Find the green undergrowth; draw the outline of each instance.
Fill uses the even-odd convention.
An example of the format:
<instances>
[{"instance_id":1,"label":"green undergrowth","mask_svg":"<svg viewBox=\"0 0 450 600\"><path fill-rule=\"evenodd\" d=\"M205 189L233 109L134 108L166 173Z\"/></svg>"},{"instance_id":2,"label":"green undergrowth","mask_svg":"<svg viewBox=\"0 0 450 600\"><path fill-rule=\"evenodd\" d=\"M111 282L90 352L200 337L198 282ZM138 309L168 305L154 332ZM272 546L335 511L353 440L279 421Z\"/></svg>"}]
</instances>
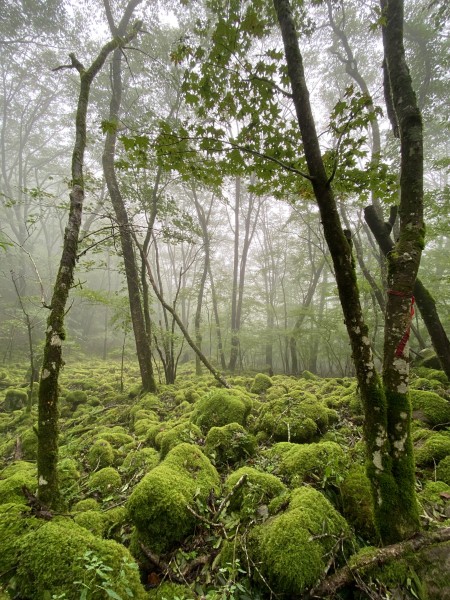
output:
<instances>
[{"instance_id":1,"label":"green undergrowth","mask_svg":"<svg viewBox=\"0 0 450 600\"><path fill-rule=\"evenodd\" d=\"M60 515L34 514L28 499L36 495L37 408L27 412L26 368L5 368L0 387L0 592L24 600L153 598L160 600L258 600L300 597L355 553L377 543L362 430L364 416L354 378L321 378L307 371L298 378L258 373L229 376L230 390L222 389L210 375L196 377L191 363L182 367L175 385L160 384L158 393L141 393L137 364L124 364L125 388L120 391L120 364L95 360L66 366L61 377L61 408L58 473L63 501ZM412 376L413 439L418 478L417 491L423 523L428 527L448 526L450 518L450 478L449 387L442 373L420 367ZM399 571L382 569L367 576L367 585L377 585L393 598L400 588L432 600L439 597L439 576L431 583L419 563L405 569L399 560ZM423 563L434 573L431 555L423 555ZM351 597L351 588L342 597Z\"/></svg>"}]
</instances>

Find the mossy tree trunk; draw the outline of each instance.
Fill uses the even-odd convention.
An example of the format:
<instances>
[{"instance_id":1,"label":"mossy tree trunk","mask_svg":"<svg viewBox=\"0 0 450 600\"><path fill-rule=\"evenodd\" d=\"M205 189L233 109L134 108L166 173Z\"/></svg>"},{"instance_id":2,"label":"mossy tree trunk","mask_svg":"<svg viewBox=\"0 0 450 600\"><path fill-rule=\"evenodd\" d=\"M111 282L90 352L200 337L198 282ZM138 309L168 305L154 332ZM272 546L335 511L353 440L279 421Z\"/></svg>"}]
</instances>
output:
<instances>
[{"instance_id":1,"label":"mossy tree trunk","mask_svg":"<svg viewBox=\"0 0 450 600\"><path fill-rule=\"evenodd\" d=\"M104 175L114 210L119 231L125 271L132 324L143 390L152 392L156 392L156 384L153 371L150 339L148 335L143 311L139 281L140 276L136 260L128 215L116 175L115 164L115 157L117 138L117 127L120 115L122 91L122 50L118 48L113 52L111 81L112 89L109 117L110 126L107 131L102 159ZM110 11L108 2L104 0L106 10L111 31L113 35L122 36L125 32L134 9L142 0L131 0L121 21L116 28Z\"/></svg>"},{"instance_id":2,"label":"mossy tree trunk","mask_svg":"<svg viewBox=\"0 0 450 600\"><path fill-rule=\"evenodd\" d=\"M325 236L333 262L338 291L352 350L352 354L364 407L365 418L364 429L368 461L368 474L372 485L376 523L383 542L391 542L408 536L418 528L417 511L414 489L414 467L409 436L410 407L407 403L407 389L398 396L391 394L390 369L384 371L386 379L384 385L375 369L367 327L363 318L351 245L343 230L330 180L327 175L322 157L309 98L295 24L289 0L273 0L281 30L293 99L304 148L310 179L319 208ZM390 315L397 314L397 322L387 321L387 337L393 336L401 322L402 335L410 324L410 298L391 295ZM403 284L401 291L407 294L410 290L400 278L398 261L392 267L392 285ZM406 252L413 252L415 259L421 260L416 241L411 241ZM409 207L417 216L422 213L414 205L417 197ZM414 268L409 274L408 285L414 282L415 275ZM402 427L400 439L393 431L398 426ZM392 344L394 351L399 342L397 337ZM390 32L394 40L399 32ZM389 357L384 365L389 366ZM385 348L389 356L390 348ZM388 407L387 401L394 403ZM395 370L396 363L391 361ZM401 383L408 384L403 378Z\"/></svg>"},{"instance_id":3,"label":"mossy tree trunk","mask_svg":"<svg viewBox=\"0 0 450 600\"><path fill-rule=\"evenodd\" d=\"M38 406L38 448L37 459L39 500L50 507L57 507L59 503L59 492L57 474L58 442L58 383L60 370L63 365L62 354L62 343L65 339L64 320L69 292L73 282L84 198L83 162L86 143L86 120L91 84L111 52L127 43L134 38L140 28L140 23L137 23L130 33L121 38L117 37L105 44L89 68L85 68L77 59L74 54L70 55L71 63L57 68L75 68L80 74L80 88L76 116L75 142L72 158L70 203L68 223L65 229L62 253L58 272L53 292L47 326L43 362L40 379Z\"/></svg>"}]
</instances>

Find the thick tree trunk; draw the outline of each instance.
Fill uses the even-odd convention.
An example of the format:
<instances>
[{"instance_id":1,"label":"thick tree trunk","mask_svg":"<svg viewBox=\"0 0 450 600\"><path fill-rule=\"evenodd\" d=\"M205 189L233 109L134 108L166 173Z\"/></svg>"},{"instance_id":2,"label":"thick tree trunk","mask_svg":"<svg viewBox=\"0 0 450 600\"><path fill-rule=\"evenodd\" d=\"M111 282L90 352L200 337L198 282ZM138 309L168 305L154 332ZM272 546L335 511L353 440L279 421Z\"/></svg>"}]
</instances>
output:
<instances>
[{"instance_id":1,"label":"thick tree trunk","mask_svg":"<svg viewBox=\"0 0 450 600\"><path fill-rule=\"evenodd\" d=\"M110 105L109 122L113 125L107 132L102 160L104 174L119 229L120 238L126 277L131 317L143 390L153 392L157 391L153 372L150 342L147 332L141 300L141 296L139 284L139 272L137 267L129 221L127 213L117 179L114 162L115 158L117 136L116 127L119 119L122 93L122 80L121 71L122 53L119 48L113 53L112 68L112 93ZM118 29L118 35L122 35L127 23L121 23ZM134 0L136 4L142 0Z\"/></svg>"},{"instance_id":2,"label":"thick tree trunk","mask_svg":"<svg viewBox=\"0 0 450 600\"><path fill-rule=\"evenodd\" d=\"M65 68L76 68L80 75L80 89L76 117L76 135L72 159L72 189L70 193L69 219L65 231L62 254L52 297L50 314L47 321L46 338L39 390L38 431L38 450L37 457L38 479L38 493L40 501L50 507L55 508L59 503L59 490L57 476L58 442L58 418L59 414L58 391L59 372L63 364L62 357L62 343L65 338L64 321L67 300L73 281L84 198L83 162L86 143L86 120L90 88L95 77L102 67L109 54L135 37L141 26L138 22L130 34L120 37L116 37L105 45L87 70L71 53L71 64Z\"/></svg>"},{"instance_id":3,"label":"thick tree trunk","mask_svg":"<svg viewBox=\"0 0 450 600\"><path fill-rule=\"evenodd\" d=\"M294 105L301 134L310 178L319 208L325 236L333 262L340 300L352 349L352 354L364 407L365 418L364 431L368 460L368 474L372 485L376 525L383 541L397 540L409 535L418 527L415 494L411 484L414 480L414 468L409 443L394 437L393 426L400 425L403 433L410 416L410 409L401 403L401 411L397 411L397 403L388 409L384 390L374 365L367 327L363 319L350 243L343 231L330 181L326 173L315 128L294 21L289 0L273 0L282 34ZM401 310L397 313L402 323L409 317L409 304L402 303ZM390 441L397 444L390 453ZM389 401L396 401L389 393Z\"/></svg>"}]
</instances>

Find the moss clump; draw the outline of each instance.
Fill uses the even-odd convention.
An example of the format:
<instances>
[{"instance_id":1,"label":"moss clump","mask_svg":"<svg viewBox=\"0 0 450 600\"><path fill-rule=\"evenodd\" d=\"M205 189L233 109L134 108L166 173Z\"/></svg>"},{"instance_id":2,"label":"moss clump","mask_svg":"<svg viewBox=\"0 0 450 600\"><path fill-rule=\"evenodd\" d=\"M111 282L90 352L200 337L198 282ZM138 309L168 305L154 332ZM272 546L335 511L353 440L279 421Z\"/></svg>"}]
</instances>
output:
<instances>
[{"instance_id":1,"label":"moss clump","mask_svg":"<svg viewBox=\"0 0 450 600\"><path fill-rule=\"evenodd\" d=\"M377 541L377 536L374 521L374 514L372 502L372 495L370 482L366 474L365 467L361 465L355 465L350 470L340 485L340 489L342 500L343 514L353 526L358 534L367 539L373 541Z\"/></svg>"},{"instance_id":2,"label":"moss clump","mask_svg":"<svg viewBox=\"0 0 450 600\"><path fill-rule=\"evenodd\" d=\"M108 441L103 439L98 439L100 440L96 440L89 450L87 456L87 460L90 467L92 470L101 469L110 466L114 463L115 456L114 451L111 445Z\"/></svg>"},{"instance_id":3,"label":"moss clump","mask_svg":"<svg viewBox=\"0 0 450 600\"><path fill-rule=\"evenodd\" d=\"M121 427L117 427L117 431L102 431L97 434L97 440L104 440L110 443L113 448L118 449L132 445L134 441L133 437L123 431Z\"/></svg>"},{"instance_id":4,"label":"moss clump","mask_svg":"<svg viewBox=\"0 0 450 600\"><path fill-rule=\"evenodd\" d=\"M102 496L106 496L119 490L122 484L121 477L117 470L111 467L106 467L94 473L88 478L88 487L91 492L97 492Z\"/></svg>"},{"instance_id":5,"label":"moss clump","mask_svg":"<svg viewBox=\"0 0 450 600\"><path fill-rule=\"evenodd\" d=\"M222 389L212 392L202 397L195 405L192 415L192 419L201 429L206 434L212 427L219 427L231 423L237 423L244 425L251 408L251 402L247 396L235 390Z\"/></svg>"},{"instance_id":6,"label":"moss clump","mask_svg":"<svg viewBox=\"0 0 450 600\"><path fill-rule=\"evenodd\" d=\"M158 421L148 418L143 418L138 420L134 424L134 432L137 436L141 438L146 436L148 431L150 427L154 426Z\"/></svg>"},{"instance_id":7,"label":"moss clump","mask_svg":"<svg viewBox=\"0 0 450 600\"><path fill-rule=\"evenodd\" d=\"M427 481L423 489L418 496L419 501L424 511L433 519L437 519L444 520L448 514L447 509L450 508L450 502L448 498L450 494L450 486L441 481Z\"/></svg>"},{"instance_id":8,"label":"moss clump","mask_svg":"<svg viewBox=\"0 0 450 600\"><path fill-rule=\"evenodd\" d=\"M189 422L183 422L171 428L161 432L155 437L155 445L160 448L162 458L164 458L172 448L181 443L187 443L196 444L202 437L202 433L199 427Z\"/></svg>"},{"instance_id":9,"label":"moss clump","mask_svg":"<svg viewBox=\"0 0 450 600\"><path fill-rule=\"evenodd\" d=\"M125 472L129 476L133 475L141 471L147 473L158 465L160 461L160 455L154 448L142 448L138 450L133 450L127 454L120 468L121 471Z\"/></svg>"},{"instance_id":10,"label":"moss clump","mask_svg":"<svg viewBox=\"0 0 450 600\"><path fill-rule=\"evenodd\" d=\"M31 428L26 430L22 433L20 437L21 441L22 455L25 460L36 460L37 456L38 439L35 429Z\"/></svg>"},{"instance_id":11,"label":"moss clump","mask_svg":"<svg viewBox=\"0 0 450 600\"><path fill-rule=\"evenodd\" d=\"M304 370L301 375L302 378L308 380L317 380L318 378L318 376L307 370Z\"/></svg>"},{"instance_id":12,"label":"moss clump","mask_svg":"<svg viewBox=\"0 0 450 600\"><path fill-rule=\"evenodd\" d=\"M294 389L289 395L270 401L262 406L260 414L255 426L255 431L263 431L278 441L289 441L299 443L309 442L319 433L324 433L328 428L330 420L334 421L336 417L336 412L328 408L319 400L307 392Z\"/></svg>"},{"instance_id":13,"label":"moss clump","mask_svg":"<svg viewBox=\"0 0 450 600\"><path fill-rule=\"evenodd\" d=\"M0 585L11 577L12 573L18 562L19 550L19 545L22 538L35 529L42 525L44 521L36 519L30 515L30 509L21 504L11 503L0 504L0 538L1 542L0 563Z\"/></svg>"},{"instance_id":14,"label":"moss clump","mask_svg":"<svg viewBox=\"0 0 450 600\"><path fill-rule=\"evenodd\" d=\"M6 412L11 412L22 409L27 405L28 397L27 392L22 389L15 389L9 388L6 392L3 407Z\"/></svg>"},{"instance_id":15,"label":"moss clump","mask_svg":"<svg viewBox=\"0 0 450 600\"><path fill-rule=\"evenodd\" d=\"M262 373L258 373L255 377L250 391L255 394L261 394L268 390L273 384L272 379L267 375Z\"/></svg>"},{"instance_id":16,"label":"moss clump","mask_svg":"<svg viewBox=\"0 0 450 600\"><path fill-rule=\"evenodd\" d=\"M87 404L88 396L86 392L82 390L73 390L66 395L65 399L65 403L69 408L71 412L75 412L80 405Z\"/></svg>"},{"instance_id":17,"label":"moss clump","mask_svg":"<svg viewBox=\"0 0 450 600\"><path fill-rule=\"evenodd\" d=\"M239 461L245 459L254 455L256 450L256 440L254 436L250 434L239 423L231 423L221 427L212 427L207 434L205 446L205 452L208 456L213 457L215 464L220 465L234 464Z\"/></svg>"},{"instance_id":18,"label":"moss clump","mask_svg":"<svg viewBox=\"0 0 450 600\"><path fill-rule=\"evenodd\" d=\"M431 434L425 441L420 440L420 445L416 449L415 453L416 463L419 466L432 466L450 454L450 434L442 432L437 432Z\"/></svg>"},{"instance_id":19,"label":"moss clump","mask_svg":"<svg viewBox=\"0 0 450 600\"><path fill-rule=\"evenodd\" d=\"M172 600L176 598L180 600L190 600L197 596L194 593L187 585L177 584L169 582L162 582L160 585L150 591L148 595L148 600Z\"/></svg>"},{"instance_id":20,"label":"moss clump","mask_svg":"<svg viewBox=\"0 0 450 600\"><path fill-rule=\"evenodd\" d=\"M96 499L92 498L87 498L77 502L72 509L73 512L81 512L95 510L100 511L100 506Z\"/></svg>"},{"instance_id":21,"label":"moss clump","mask_svg":"<svg viewBox=\"0 0 450 600\"><path fill-rule=\"evenodd\" d=\"M91 532L94 536L102 537L106 531L108 524L108 520L106 516L101 511L97 510L88 510L81 512L77 513L74 518L75 523Z\"/></svg>"},{"instance_id":22,"label":"moss clump","mask_svg":"<svg viewBox=\"0 0 450 600\"><path fill-rule=\"evenodd\" d=\"M24 538L21 547L20 561L16 576L17 590L20 596L35 600L41 600L46 597L63 597L68 600L78 600L82 590L88 589L88 597L94 600L105 600L111 597L108 590L114 593L115 597L145 599L146 595L140 582L138 570L129 552L121 545L113 541L99 539L77 524L65 520L60 522L50 521Z\"/></svg>"},{"instance_id":23,"label":"moss clump","mask_svg":"<svg viewBox=\"0 0 450 600\"><path fill-rule=\"evenodd\" d=\"M425 378L431 380L435 380L439 381L444 384L447 384L448 382L447 376L446 376L444 371L423 366L419 367L415 367L413 371L418 377Z\"/></svg>"},{"instance_id":24,"label":"moss clump","mask_svg":"<svg viewBox=\"0 0 450 600\"><path fill-rule=\"evenodd\" d=\"M436 471L436 478L450 486L450 454L442 459L437 466Z\"/></svg>"},{"instance_id":25,"label":"moss clump","mask_svg":"<svg viewBox=\"0 0 450 600\"><path fill-rule=\"evenodd\" d=\"M252 517L261 505L266 505L275 498L286 491L286 486L274 475L267 473L261 472L251 467L242 467L231 474L227 479L225 483L225 487L228 492L232 490L242 476L246 475L246 482L231 499L230 508L241 512L241 516Z\"/></svg>"},{"instance_id":26,"label":"moss clump","mask_svg":"<svg viewBox=\"0 0 450 600\"><path fill-rule=\"evenodd\" d=\"M295 486L307 481L313 483L329 481L333 483L338 482L345 473L348 467L348 460L342 448L336 442L329 441L302 445L280 442L267 452L267 455L279 461L279 473Z\"/></svg>"},{"instance_id":27,"label":"moss clump","mask_svg":"<svg viewBox=\"0 0 450 600\"><path fill-rule=\"evenodd\" d=\"M414 419L422 420L432 427L449 425L450 421L450 403L436 393L430 391L416 390L411 390L410 394Z\"/></svg>"},{"instance_id":28,"label":"moss clump","mask_svg":"<svg viewBox=\"0 0 450 600\"><path fill-rule=\"evenodd\" d=\"M26 486L33 494L37 487L37 483L35 475L28 469L20 469L14 474L0 481L0 504L11 503L25 504L26 500L22 490L23 486Z\"/></svg>"},{"instance_id":29,"label":"moss clump","mask_svg":"<svg viewBox=\"0 0 450 600\"><path fill-rule=\"evenodd\" d=\"M287 511L268 520L265 524L255 527L250 536L253 559L259 562L261 572L275 593L296 597L302 594L322 577L331 556L336 550L336 539L349 536L349 529L345 520L321 493L312 488L304 487L293 491Z\"/></svg>"},{"instance_id":30,"label":"moss clump","mask_svg":"<svg viewBox=\"0 0 450 600\"><path fill-rule=\"evenodd\" d=\"M127 503L128 514L137 528L139 538L156 551L162 551L166 550L189 534L195 525L195 518L186 508L188 504L192 504L197 497L200 502L205 502L212 488L217 490L219 483L219 477L215 469L207 458L198 447L183 442L169 452L164 461L158 466L148 473L134 489Z\"/></svg>"}]
</instances>

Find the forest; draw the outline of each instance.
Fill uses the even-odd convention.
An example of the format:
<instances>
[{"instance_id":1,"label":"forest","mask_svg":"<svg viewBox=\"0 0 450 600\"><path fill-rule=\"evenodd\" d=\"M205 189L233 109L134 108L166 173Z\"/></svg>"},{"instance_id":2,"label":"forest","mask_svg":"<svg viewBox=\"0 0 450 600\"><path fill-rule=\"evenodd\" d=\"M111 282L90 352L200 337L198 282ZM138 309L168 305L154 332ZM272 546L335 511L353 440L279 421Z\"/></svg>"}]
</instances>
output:
<instances>
[{"instance_id":1,"label":"forest","mask_svg":"<svg viewBox=\"0 0 450 600\"><path fill-rule=\"evenodd\" d=\"M0 600L294 600L299 599L450 600L450 5L441 0L1 0L0 13Z\"/></svg>"}]
</instances>

